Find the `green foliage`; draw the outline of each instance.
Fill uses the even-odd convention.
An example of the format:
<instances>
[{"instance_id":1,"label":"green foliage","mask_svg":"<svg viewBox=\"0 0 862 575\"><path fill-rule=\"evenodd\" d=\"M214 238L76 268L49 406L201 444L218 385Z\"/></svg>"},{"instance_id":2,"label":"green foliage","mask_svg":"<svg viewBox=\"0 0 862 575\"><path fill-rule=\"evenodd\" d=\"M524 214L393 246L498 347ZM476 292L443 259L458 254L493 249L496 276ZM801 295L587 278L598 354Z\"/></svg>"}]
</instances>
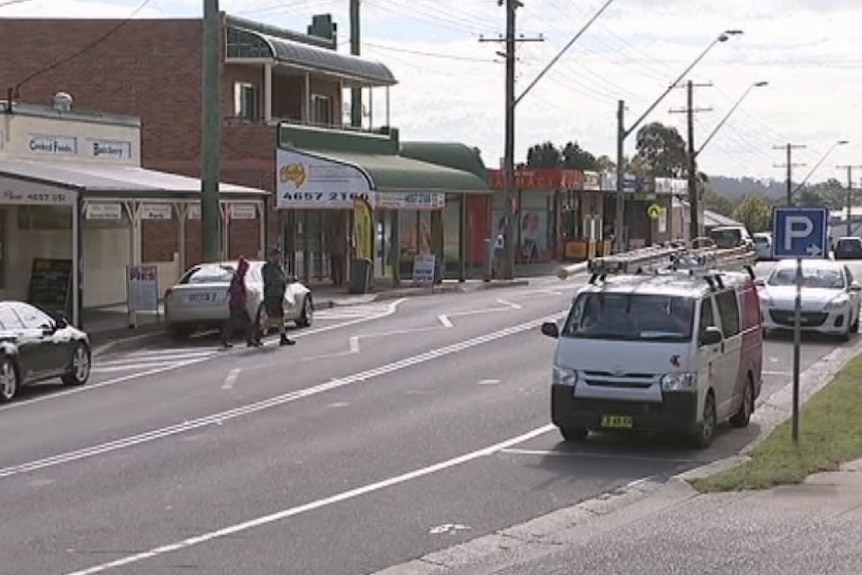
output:
<instances>
[{"instance_id":1,"label":"green foliage","mask_svg":"<svg viewBox=\"0 0 862 575\"><path fill-rule=\"evenodd\" d=\"M596 157L591 153L585 150L576 142L569 142L559 148L550 141L532 146L528 150L526 168L563 168L579 170L595 171L600 169Z\"/></svg>"},{"instance_id":2,"label":"green foliage","mask_svg":"<svg viewBox=\"0 0 862 575\"><path fill-rule=\"evenodd\" d=\"M654 177L677 178L685 177L687 173L687 148L684 140L676 128L664 125L658 122L654 122L644 126L638 130L636 138L637 154L633 160L633 163L641 164L647 173Z\"/></svg>"},{"instance_id":3,"label":"green foliage","mask_svg":"<svg viewBox=\"0 0 862 575\"><path fill-rule=\"evenodd\" d=\"M753 194L745 197L742 201L733 211L732 218L742 223L752 233L767 231L771 229L772 205L767 199L759 195Z\"/></svg>"}]
</instances>

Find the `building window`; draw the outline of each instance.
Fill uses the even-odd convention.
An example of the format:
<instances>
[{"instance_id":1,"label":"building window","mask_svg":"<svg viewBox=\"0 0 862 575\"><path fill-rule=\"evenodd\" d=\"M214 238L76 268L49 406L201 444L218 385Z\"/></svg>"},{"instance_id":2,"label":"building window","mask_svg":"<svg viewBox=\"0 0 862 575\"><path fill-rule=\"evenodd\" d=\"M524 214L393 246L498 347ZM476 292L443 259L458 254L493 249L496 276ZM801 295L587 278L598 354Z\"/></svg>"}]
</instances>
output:
<instances>
[{"instance_id":1,"label":"building window","mask_svg":"<svg viewBox=\"0 0 862 575\"><path fill-rule=\"evenodd\" d=\"M311 96L311 101L312 123L323 125L331 125L333 113L331 97L323 96L315 94Z\"/></svg>"},{"instance_id":2,"label":"building window","mask_svg":"<svg viewBox=\"0 0 862 575\"><path fill-rule=\"evenodd\" d=\"M257 117L256 110L257 98L256 89L254 84L238 82L234 84L234 116L240 118L253 119Z\"/></svg>"}]
</instances>

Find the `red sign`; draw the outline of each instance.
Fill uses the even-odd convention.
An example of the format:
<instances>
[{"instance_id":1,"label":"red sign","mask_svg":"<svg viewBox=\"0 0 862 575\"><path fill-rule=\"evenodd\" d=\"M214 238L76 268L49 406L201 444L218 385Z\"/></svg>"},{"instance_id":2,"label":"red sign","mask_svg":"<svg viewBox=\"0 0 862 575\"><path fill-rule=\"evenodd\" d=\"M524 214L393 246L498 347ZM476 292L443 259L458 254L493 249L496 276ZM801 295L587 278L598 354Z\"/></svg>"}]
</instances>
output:
<instances>
[{"instance_id":1,"label":"red sign","mask_svg":"<svg viewBox=\"0 0 862 575\"><path fill-rule=\"evenodd\" d=\"M582 172L578 170L540 168L524 170L515 170L515 188L519 190L582 190L584 178ZM503 170L488 170L489 179L492 189L499 190L505 189L505 174Z\"/></svg>"}]
</instances>

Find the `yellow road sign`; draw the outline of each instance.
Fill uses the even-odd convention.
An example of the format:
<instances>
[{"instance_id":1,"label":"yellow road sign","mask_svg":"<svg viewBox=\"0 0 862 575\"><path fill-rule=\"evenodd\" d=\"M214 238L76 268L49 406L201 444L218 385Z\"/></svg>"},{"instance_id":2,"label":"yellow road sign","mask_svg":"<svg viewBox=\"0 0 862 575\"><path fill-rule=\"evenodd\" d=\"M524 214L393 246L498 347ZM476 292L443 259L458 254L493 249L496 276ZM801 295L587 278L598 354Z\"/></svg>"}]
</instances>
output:
<instances>
[{"instance_id":1,"label":"yellow road sign","mask_svg":"<svg viewBox=\"0 0 862 575\"><path fill-rule=\"evenodd\" d=\"M651 219L656 220L660 218L665 211L662 207L657 204L651 204L647 209L647 214Z\"/></svg>"}]
</instances>

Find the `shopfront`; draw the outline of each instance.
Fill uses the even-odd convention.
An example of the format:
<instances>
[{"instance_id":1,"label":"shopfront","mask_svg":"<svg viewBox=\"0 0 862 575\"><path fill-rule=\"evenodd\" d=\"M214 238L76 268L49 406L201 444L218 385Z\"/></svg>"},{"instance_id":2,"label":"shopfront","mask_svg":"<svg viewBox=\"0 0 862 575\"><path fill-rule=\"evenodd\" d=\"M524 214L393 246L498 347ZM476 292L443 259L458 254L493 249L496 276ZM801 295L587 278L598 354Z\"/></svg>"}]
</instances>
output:
<instances>
[{"instance_id":1,"label":"shopfront","mask_svg":"<svg viewBox=\"0 0 862 575\"><path fill-rule=\"evenodd\" d=\"M374 276L397 282L411 278L415 256L433 255L438 259L444 275L466 276L464 196L471 194L490 194L487 184L473 173L398 155L397 131L391 130L389 134L346 134L335 130L309 137L304 127L291 125L280 129L285 144L276 151L277 206L282 220L282 237L288 264L300 278L310 283L343 283L349 272L349 262L357 255L353 213L356 200L367 202L374 214L373 254Z\"/></svg>"}]
</instances>

